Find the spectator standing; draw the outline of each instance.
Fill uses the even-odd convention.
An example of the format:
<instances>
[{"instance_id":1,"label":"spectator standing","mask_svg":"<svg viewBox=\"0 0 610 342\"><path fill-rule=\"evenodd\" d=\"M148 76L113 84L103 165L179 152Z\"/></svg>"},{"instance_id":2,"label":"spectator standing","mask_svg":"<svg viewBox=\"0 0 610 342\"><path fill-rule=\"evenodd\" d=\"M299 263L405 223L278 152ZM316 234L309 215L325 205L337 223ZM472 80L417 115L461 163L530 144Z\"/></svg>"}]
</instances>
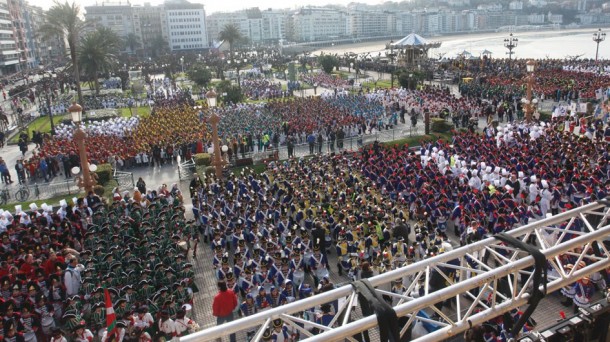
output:
<instances>
[{"instance_id":1,"label":"spectator standing","mask_svg":"<svg viewBox=\"0 0 610 342\"><path fill-rule=\"evenodd\" d=\"M71 296L78 295L80 287L81 281L81 276L80 272L84 269L83 265L78 265L78 257L73 256L68 259L68 264L64 276L64 282L66 290L66 295Z\"/></svg>"},{"instance_id":2,"label":"spectator standing","mask_svg":"<svg viewBox=\"0 0 610 342\"><path fill-rule=\"evenodd\" d=\"M19 139L18 144L19 148L22 153L22 156L25 156L25 153L28 151L28 147L27 138L23 138L23 137Z\"/></svg>"},{"instance_id":3,"label":"spectator standing","mask_svg":"<svg viewBox=\"0 0 610 342\"><path fill-rule=\"evenodd\" d=\"M314 134L312 133L307 137L307 141L309 145L309 150L310 154L313 154L314 152L314 148L316 140L316 138Z\"/></svg>"},{"instance_id":4,"label":"spectator standing","mask_svg":"<svg viewBox=\"0 0 610 342\"><path fill-rule=\"evenodd\" d=\"M225 281L218 281L218 287L219 291L214 298L213 305L213 314L217 319L217 325L220 325L229 322L233 320L233 312L238 304L236 294L232 290L228 289ZM236 342L236 336L234 333L230 335L230 342Z\"/></svg>"},{"instance_id":5,"label":"spectator standing","mask_svg":"<svg viewBox=\"0 0 610 342\"><path fill-rule=\"evenodd\" d=\"M5 161L1 158L0 159L0 173L2 180L3 183L8 184L13 183L7 166Z\"/></svg>"},{"instance_id":6,"label":"spectator standing","mask_svg":"<svg viewBox=\"0 0 610 342\"><path fill-rule=\"evenodd\" d=\"M140 176L136 184L137 189L139 190L141 194L146 194L146 183Z\"/></svg>"},{"instance_id":7,"label":"spectator standing","mask_svg":"<svg viewBox=\"0 0 610 342\"><path fill-rule=\"evenodd\" d=\"M18 159L16 163L15 168L18 178L19 184L25 184L26 178L26 174L25 167L24 167L22 159Z\"/></svg>"}]
</instances>

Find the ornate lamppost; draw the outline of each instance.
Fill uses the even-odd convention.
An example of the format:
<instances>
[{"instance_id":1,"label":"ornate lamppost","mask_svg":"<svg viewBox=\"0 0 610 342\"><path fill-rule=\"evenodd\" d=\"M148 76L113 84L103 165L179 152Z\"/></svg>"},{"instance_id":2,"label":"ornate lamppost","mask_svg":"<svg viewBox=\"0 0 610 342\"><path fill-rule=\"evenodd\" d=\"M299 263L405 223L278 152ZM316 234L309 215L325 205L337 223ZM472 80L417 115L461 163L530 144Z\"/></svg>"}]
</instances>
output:
<instances>
[{"instance_id":1,"label":"ornate lamppost","mask_svg":"<svg viewBox=\"0 0 610 342\"><path fill-rule=\"evenodd\" d=\"M213 154L213 164L215 168L215 173L217 178L221 180L223 173L223 169L224 163L221 157L221 153L220 140L218 134L218 125L220 118L217 114L213 112L210 118L210 122L212 129L212 141L213 147L208 150L208 153ZM209 109L217 106L217 93L211 89L205 94ZM227 151L229 147L223 146L223 150Z\"/></svg>"},{"instance_id":2,"label":"ornate lamppost","mask_svg":"<svg viewBox=\"0 0 610 342\"><path fill-rule=\"evenodd\" d=\"M528 60L526 63L526 70L528 74L527 81L526 98L522 98L522 102L525 106L525 118L527 123L532 123L532 116L534 108L537 103L537 99L532 99L533 86L535 77L534 76L535 66L535 62L532 60Z\"/></svg>"},{"instance_id":3,"label":"ornate lamppost","mask_svg":"<svg viewBox=\"0 0 610 342\"><path fill-rule=\"evenodd\" d=\"M81 127L82 115L82 107L74 101L68 109L71 115L73 122L78 126L74 132L73 138L79 150L80 164L81 164L80 169L76 166L71 170L73 174L78 174L78 172L82 171L82 177L77 178L78 186L84 189L87 194L98 184L95 178L90 174L98 169L96 165L89 164L86 148L86 141L87 135Z\"/></svg>"},{"instance_id":4,"label":"ornate lamppost","mask_svg":"<svg viewBox=\"0 0 610 342\"><path fill-rule=\"evenodd\" d=\"M606 33L601 31L601 28L599 28L598 31L593 34L593 40L596 44L597 45L596 52L596 56L595 60L596 62L598 61L599 45L599 44L605 40L606 34Z\"/></svg>"},{"instance_id":5,"label":"ornate lamppost","mask_svg":"<svg viewBox=\"0 0 610 342\"><path fill-rule=\"evenodd\" d=\"M514 37L512 33L510 33L508 38L504 38L504 46L510 51L506 53L509 55L509 67L510 69L512 59L512 55L514 54L513 50L517 47L518 43L518 38Z\"/></svg>"}]
</instances>

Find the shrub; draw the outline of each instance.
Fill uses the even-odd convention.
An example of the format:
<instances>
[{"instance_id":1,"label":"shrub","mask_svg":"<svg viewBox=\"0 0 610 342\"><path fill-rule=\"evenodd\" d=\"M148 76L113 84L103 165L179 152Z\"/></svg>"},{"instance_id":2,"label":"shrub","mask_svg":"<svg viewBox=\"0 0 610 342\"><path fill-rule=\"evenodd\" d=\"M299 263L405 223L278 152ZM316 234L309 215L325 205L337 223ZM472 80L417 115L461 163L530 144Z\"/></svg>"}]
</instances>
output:
<instances>
[{"instance_id":1,"label":"shrub","mask_svg":"<svg viewBox=\"0 0 610 342\"><path fill-rule=\"evenodd\" d=\"M451 131L453 128L453 124L443 119L439 118L432 118L431 121L431 130L432 132L441 133L445 133Z\"/></svg>"},{"instance_id":2,"label":"shrub","mask_svg":"<svg viewBox=\"0 0 610 342\"><path fill-rule=\"evenodd\" d=\"M215 167L213 166L206 166L204 170L206 176L211 176L215 174Z\"/></svg>"},{"instance_id":3,"label":"shrub","mask_svg":"<svg viewBox=\"0 0 610 342\"><path fill-rule=\"evenodd\" d=\"M549 122L551 121L552 116L550 112L543 111L539 111L539 119L540 121Z\"/></svg>"},{"instance_id":4,"label":"shrub","mask_svg":"<svg viewBox=\"0 0 610 342\"><path fill-rule=\"evenodd\" d=\"M111 179L112 181L112 174L113 170L111 165L107 163L97 165L97 169L95 173L97 174L98 180L98 184L102 186L106 185Z\"/></svg>"},{"instance_id":5,"label":"shrub","mask_svg":"<svg viewBox=\"0 0 610 342\"><path fill-rule=\"evenodd\" d=\"M95 187L94 185L93 191L95 194L101 197L103 197L105 190L105 188L101 185L96 185Z\"/></svg>"},{"instance_id":6,"label":"shrub","mask_svg":"<svg viewBox=\"0 0 610 342\"><path fill-rule=\"evenodd\" d=\"M199 154L195 154L194 157L195 165L208 166L210 165L211 161L211 155L207 153L197 153Z\"/></svg>"}]
</instances>

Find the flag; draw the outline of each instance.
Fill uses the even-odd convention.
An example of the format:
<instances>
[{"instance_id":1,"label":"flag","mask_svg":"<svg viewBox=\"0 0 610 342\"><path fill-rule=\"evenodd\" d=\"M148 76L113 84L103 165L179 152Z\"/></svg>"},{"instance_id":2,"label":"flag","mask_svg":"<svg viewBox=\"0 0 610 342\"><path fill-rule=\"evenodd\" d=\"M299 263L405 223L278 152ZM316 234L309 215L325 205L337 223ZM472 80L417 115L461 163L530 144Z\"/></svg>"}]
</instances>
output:
<instances>
[{"instance_id":1,"label":"flag","mask_svg":"<svg viewBox=\"0 0 610 342\"><path fill-rule=\"evenodd\" d=\"M114 311L111 298L107 288L104 287L104 291L106 311L107 334L109 337L113 335L116 331L116 315Z\"/></svg>"}]
</instances>

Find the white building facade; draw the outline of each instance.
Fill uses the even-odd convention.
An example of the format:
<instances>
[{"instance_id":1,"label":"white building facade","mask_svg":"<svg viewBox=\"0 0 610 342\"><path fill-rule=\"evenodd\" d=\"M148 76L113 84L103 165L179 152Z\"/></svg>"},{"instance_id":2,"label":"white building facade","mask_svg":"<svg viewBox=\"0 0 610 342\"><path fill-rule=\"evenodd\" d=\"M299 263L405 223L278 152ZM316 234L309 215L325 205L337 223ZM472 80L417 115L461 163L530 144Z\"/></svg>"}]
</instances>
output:
<instances>
[{"instance_id":1,"label":"white building facade","mask_svg":"<svg viewBox=\"0 0 610 342\"><path fill-rule=\"evenodd\" d=\"M201 50L209 48L206 26L205 10L202 4L196 4L183 0L173 0L171 1L166 1L164 5L167 24L167 29L170 51L177 51Z\"/></svg>"}]
</instances>

